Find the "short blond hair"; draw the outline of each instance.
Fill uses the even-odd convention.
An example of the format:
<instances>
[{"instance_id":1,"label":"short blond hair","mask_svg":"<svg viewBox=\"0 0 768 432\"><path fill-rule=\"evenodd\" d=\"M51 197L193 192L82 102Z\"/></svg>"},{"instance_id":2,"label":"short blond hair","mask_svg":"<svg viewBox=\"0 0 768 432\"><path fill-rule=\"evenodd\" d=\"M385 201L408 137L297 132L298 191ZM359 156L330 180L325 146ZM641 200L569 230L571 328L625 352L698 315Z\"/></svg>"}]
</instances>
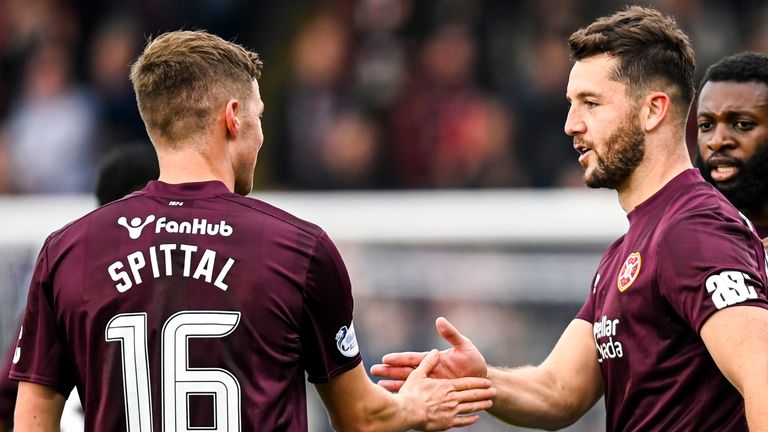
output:
<instances>
[{"instance_id":1,"label":"short blond hair","mask_svg":"<svg viewBox=\"0 0 768 432\"><path fill-rule=\"evenodd\" d=\"M245 102L253 93L253 81L261 76L262 61L257 53L204 31L176 31L163 34L148 42L143 52L131 67L130 77L136 96L138 107L148 133L153 140L159 139L172 145L207 130L216 111L231 97Z\"/></svg>"}]
</instances>

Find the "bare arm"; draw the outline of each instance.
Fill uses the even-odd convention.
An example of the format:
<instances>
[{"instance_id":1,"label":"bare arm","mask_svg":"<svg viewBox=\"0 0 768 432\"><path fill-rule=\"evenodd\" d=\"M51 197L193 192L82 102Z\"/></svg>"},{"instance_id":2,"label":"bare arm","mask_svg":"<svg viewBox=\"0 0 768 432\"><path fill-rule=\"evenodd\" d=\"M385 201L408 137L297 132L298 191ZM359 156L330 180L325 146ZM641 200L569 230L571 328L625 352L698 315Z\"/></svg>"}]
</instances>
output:
<instances>
[{"instance_id":1,"label":"bare arm","mask_svg":"<svg viewBox=\"0 0 768 432\"><path fill-rule=\"evenodd\" d=\"M750 431L768 431L768 394L765 390L768 386L768 310L751 306L735 306L720 310L707 320L701 330L700 334L710 354L724 375L743 396L748 424Z\"/></svg>"},{"instance_id":2,"label":"bare arm","mask_svg":"<svg viewBox=\"0 0 768 432\"><path fill-rule=\"evenodd\" d=\"M480 378L465 378L458 380L440 380L427 378L427 373L438 361L439 354L433 350L401 388L400 394L392 394L370 381L362 365L336 377L329 383L316 386L329 414L333 428L342 431L404 431L409 429L430 430L441 430L473 424L480 418L476 415L465 415L470 413L489 408L492 404L491 399L495 394L488 380Z\"/></svg>"},{"instance_id":3,"label":"bare arm","mask_svg":"<svg viewBox=\"0 0 768 432\"><path fill-rule=\"evenodd\" d=\"M29 382L19 382L18 395L14 417L14 426L15 430L30 432L39 432L60 431L60 421L65 401L65 397L54 389L50 387Z\"/></svg>"},{"instance_id":4,"label":"bare arm","mask_svg":"<svg viewBox=\"0 0 768 432\"><path fill-rule=\"evenodd\" d=\"M559 428L572 423L582 416L602 395L603 384L592 336L592 325L585 321L576 319L568 326L550 355L541 365L510 369L486 368L485 360L469 339L463 336L445 318L439 318L436 324L440 333L453 346L441 353L440 362L430 376L449 378L464 376L486 376L491 379L498 393L490 413L509 423L521 426L543 428ZM422 359L425 353L398 353L385 356L382 364L372 366L372 374L390 379L378 383L389 390L396 390L411 372L415 364Z\"/></svg>"},{"instance_id":5,"label":"bare arm","mask_svg":"<svg viewBox=\"0 0 768 432\"><path fill-rule=\"evenodd\" d=\"M499 392L492 408L487 411L508 423L522 426L549 429L558 429L573 423L586 413L603 394L603 382L592 337L592 324L576 318L571 322L546 360L540 365L509 369L489 368L488 375Z\"/></svg>"}]
</instances>

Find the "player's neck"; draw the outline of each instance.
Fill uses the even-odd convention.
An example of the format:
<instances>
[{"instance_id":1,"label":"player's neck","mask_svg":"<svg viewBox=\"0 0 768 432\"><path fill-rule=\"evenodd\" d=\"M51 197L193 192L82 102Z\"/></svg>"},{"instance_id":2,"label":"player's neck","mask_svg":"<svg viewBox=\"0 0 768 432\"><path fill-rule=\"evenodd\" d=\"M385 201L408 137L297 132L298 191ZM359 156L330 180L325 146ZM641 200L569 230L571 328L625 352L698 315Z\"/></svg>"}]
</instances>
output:
<instances>
[{"instance_id":1,"label":"player's neck","mask_svg":"<svg viewBox=\"0 0 768 432\"><path fill-rule=\"evenodd\" d=\"M234 173L230 170L223 169L224 164L205 156L196 150L191 148L183 150L175 150L158 153L158 159L160 170L159 180L166 183L175 184L208 181L217 180L223 182L230 191L234 191Z\"/></svg>"},{"instance_id":2,"label":"player's neck","mask_svg":"<svg viewBox=\"0 0 768 432\"><path fill-rule=\"evenodd\" d=\"M667 183L685 170L693 168L684 145L680 145L671 151L667 149L663 149L654 153L650 147L643 160L623 186L618 191L619 202L625 212L629 213L636 207L664 187Z\"/></svg>"}]
</instances>

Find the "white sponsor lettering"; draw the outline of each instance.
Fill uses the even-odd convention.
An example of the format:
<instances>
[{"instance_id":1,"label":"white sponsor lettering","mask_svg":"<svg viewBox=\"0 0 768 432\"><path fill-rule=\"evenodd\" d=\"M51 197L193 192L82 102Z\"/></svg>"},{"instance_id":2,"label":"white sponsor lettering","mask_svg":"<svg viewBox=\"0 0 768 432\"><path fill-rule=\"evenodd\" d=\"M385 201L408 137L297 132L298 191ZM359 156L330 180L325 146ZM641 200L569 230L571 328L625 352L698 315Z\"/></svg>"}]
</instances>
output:
<instances>
[{"instance_id":1,"label":"white sponsor lettering","mask_svg":"<svg viewBox=\"0 0 768 432\"><path fill-rule=\"evenodd\" d=\"M196 245L178 244L161 244L156 247L152 246L146 251L136 251L126 256L124 260L120 260L113 263L108 267L107 271L117 290L122 293L143 282L143 278L151 278L156 279L163 276L167 277L176 275L181 270L181 276L205 281L224 291L229 287L226 278L236 261L232 258L228 258L222 265L223 258L217 259L217 252L208 248L199 252ZM179 269L173 267L173 256L182 256L183 266Z\"/></svg>"},{"instance_id":2,"label":"white sponsor lettering","mask_svg":"<svg viewBox=\"0 0 768 432\"><path fill-rule=\"evenodd\" d=\"M619 319L608 319L607 316L602 316L601 319L593 324L593 332L595 344L598 352L598 362L602 363L604 359L609 358L611 359L623 357L623 345L619 342L617 337L618 329L620 323Z\"/></svg>"},{"instance_id":3,"label":"white sponsor lettering","mask_svg":"<svg viewBox=\"0 0 768 432\"><path fill-rule=\"evenodd\" d=\"M187 221L180 222L169 220L165 217L160 217L155 224L155 232L160 233L163 231L170 233L195 234L215 236L220 235L227 237L233 234L233 228L224 221L221 221L215 224L209 222L205 219L200 219L194 218L191 222Z\"/></svg>"},{"instance_id":4,"label":"white sponsor lettering","mask_svg":"<svg viewBox=\"0 0 768 432\"><path fill-rule=\"evenodd\" d=\"M706 281L706 286L707 292L711 294L712 301L718 310L736 304L741 303L749 299L757 299L758 297L754 287L747 283L750 279L749 275L738 271L732 271L728 270L709 276Z\"/></svg>"},{"instance_id":5,"label":"white sponsor lettering","mask_svg":"<svg viewBox=\"0 0 768 432\"><path fill-rule=\"evenodd\" d=\"M190 221L178 221L170 220L165 217L160 217L155 224L155 233L167 232L168 233L193 234L215 236L220 235L226 237L233 235L233 228L223 220L216 223L211 223L206 219L201 219L195 218ZM127 217L123 216L119 217L117 223L121 226L127 229L130 239L139 239L145 227L156 220L156 215L148 215L145 221L138 217L134 217L129 222ZM172 201L170 205L181 206L183 202Z\"/></svg>"}]
</instances>

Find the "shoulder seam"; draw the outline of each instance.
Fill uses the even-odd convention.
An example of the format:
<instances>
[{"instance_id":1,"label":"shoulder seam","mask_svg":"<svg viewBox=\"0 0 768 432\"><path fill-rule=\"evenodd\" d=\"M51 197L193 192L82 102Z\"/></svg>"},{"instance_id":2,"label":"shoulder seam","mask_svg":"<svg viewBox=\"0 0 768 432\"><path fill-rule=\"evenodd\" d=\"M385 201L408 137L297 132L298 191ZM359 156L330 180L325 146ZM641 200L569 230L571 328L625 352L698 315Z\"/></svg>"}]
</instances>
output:
<instances>
[{"instance_id":1,"label":"shoulder seam","mask_svg":"<svg viewBox=\"0 0 768 432\"><path fill-rule=\"evenodd\" d=\"M317 239L321 236L324 231L321 227L318 226L319 233L313 233L309 230L297 224L285 219L270 213L266 212L261 209L256 208L233 198L225 195L215 195L218 197L224 199L228 201L247 208L265 215L289 225L306 233ZM249 199L259 202L264 202L251 198ZM304 221L307 223L316 226L310 222ZM263 203L271 206L272 205L265 202ZM293 215L292 215L294 218L301 219Z\"/></svg>"}]
</instances>

